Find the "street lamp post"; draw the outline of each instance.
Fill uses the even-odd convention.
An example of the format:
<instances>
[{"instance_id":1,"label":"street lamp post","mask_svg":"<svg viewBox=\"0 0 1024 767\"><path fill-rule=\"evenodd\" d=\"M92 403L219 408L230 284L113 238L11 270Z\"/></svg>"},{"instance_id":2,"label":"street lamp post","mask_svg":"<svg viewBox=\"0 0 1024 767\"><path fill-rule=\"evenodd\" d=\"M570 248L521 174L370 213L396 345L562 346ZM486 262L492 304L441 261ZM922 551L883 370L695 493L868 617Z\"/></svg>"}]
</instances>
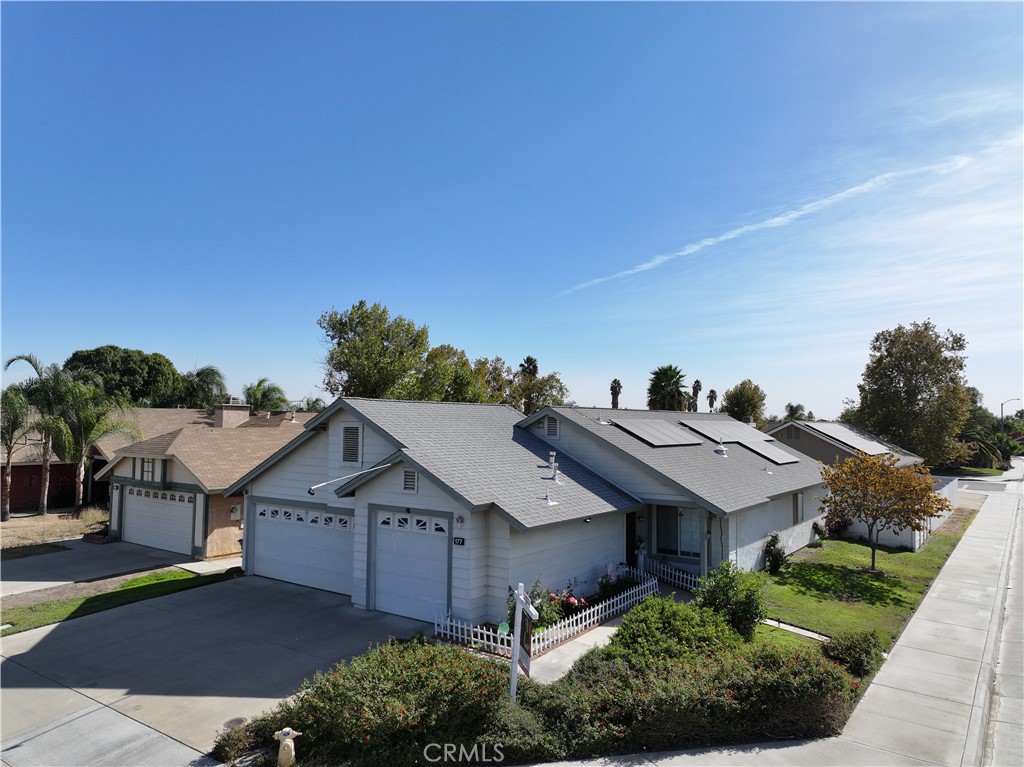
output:
<instances>
[{"instance_id":1,"label":"street lamp post","mask_svg":"<svg viewBox=\"0 0 1024 767\"><path fill-rule=\"evenodd\" d=\"M1004 416L1003 407L1006 403L1014 401L1019 401L1019 398L1012 398L1004 401L1000 404L1000 432L1005 434L1004 421Z\"/></svg>"}]
</instances>

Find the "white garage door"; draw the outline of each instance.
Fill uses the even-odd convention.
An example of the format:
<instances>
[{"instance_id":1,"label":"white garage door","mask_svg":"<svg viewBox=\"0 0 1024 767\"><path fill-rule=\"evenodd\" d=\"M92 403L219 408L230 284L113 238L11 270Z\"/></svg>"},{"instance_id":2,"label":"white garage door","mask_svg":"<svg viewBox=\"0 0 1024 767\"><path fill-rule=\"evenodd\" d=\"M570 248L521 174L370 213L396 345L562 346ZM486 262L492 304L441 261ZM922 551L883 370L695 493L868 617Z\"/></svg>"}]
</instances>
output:
<instances>
[{"instance_id":1,"label":"white garage door","mask_svg":"<svg viewBox=\"0 0 1024 767\"><path fill-rule=\"evenodd\" d=\"M353 536L350 517L334 513L261 505L256 506L253 570L255 574L343 594L352 594L352 562Z\"/></svg>"},{"instance_id":2,"label":"white garage door","mask_svg":"<svg viewBox=\"0 0 1024 767\"><path fill-rule=\"evenodd\" d=\"M125 500L123 516L123 541L144 545L188 555L192 555L192 535L194 496L175 492L152 491L129 487Z\"/></svg>"},{"instance_id":3,"label":"white garage door","mask_svg":"<svg viewBox=\"0 0 1024 767\"><path fill-rule=\"evenodd\" d=\"M447 611L449 537L449 522L446 518L388 512L376 512L375 609L381 611L431 622Z\"/></svg>"}]
</instances>

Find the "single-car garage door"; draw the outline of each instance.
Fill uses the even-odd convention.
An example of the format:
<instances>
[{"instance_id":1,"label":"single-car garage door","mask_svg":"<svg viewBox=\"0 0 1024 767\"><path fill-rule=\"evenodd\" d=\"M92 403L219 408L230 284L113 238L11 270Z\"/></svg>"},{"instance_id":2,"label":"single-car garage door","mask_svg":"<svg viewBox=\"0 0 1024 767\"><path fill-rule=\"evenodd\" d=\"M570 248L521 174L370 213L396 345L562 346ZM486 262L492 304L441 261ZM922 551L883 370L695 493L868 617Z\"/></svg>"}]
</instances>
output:
<instances>
[{"instance_id":1,"label":"single-car garage door","mask_svg":"<svg viewBox=\"0 0 1024 767\"><path fill-rule=\"evenodd\" d=\"M253 572L259 575L344 594L352 594L352 564L353 534L350 517L339 514L266 505L257 505L255 522Z\"/></svg>"},{"instance_id":2,"label":"single-car garage door","mask_svg":"<svg viewBox=\"0 0 1024 767\"><path fill-rule=\"evenodd\" d=\"M194 496L181 493L144 490L140 488L129 488L125 501L123 515L123 541L149 546L188 555L192 555L192 540Z\"/></svg>"},{"instance_id":3,"label":"single-car garage door","mask_svg":"<svg viewBox=\"0 0 1024 767\"><path fill-rule=\"evenodd\" d=\"M445 518L412 513L376 512L375 574L375 609L381 611L432 622L436 616L446 614L448 606L449 521Z\"/></svg>"}]
</instances>

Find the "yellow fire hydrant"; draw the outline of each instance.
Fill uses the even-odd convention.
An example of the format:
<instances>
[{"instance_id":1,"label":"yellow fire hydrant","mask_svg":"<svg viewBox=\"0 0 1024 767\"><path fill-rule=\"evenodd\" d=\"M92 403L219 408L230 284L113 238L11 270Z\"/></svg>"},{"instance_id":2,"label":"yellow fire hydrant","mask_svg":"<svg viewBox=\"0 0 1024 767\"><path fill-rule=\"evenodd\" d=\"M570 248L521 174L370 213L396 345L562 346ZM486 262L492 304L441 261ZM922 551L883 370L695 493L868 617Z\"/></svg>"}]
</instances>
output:
<instances>
[{"instance_id":1,"label":"yellow fire hydrant","mask_svg":"<svg viewBox=\"0 0 1024 767\"><path fill-rule=\"evenodd\" d=\"M290 726L283 729L274 733L274 738L280 742L277 763L278 767L294 767L296 763L294 739L303 733L293 730Z\"/></svg>"}]
</instances>

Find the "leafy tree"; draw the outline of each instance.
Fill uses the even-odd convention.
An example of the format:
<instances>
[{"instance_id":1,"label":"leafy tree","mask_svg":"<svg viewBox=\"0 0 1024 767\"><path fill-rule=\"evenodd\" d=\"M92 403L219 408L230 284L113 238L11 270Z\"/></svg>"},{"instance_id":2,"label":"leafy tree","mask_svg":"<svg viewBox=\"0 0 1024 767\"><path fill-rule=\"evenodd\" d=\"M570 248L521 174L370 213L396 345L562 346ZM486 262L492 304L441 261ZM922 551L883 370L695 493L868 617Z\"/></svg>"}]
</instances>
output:
<instances>
[{"instance_id":1,"label":"leafy tree","mask_svg":"<svg viewBox=\"0 0 1024 767\"><path fill-rule=\"evenodd\" d=\"M208 365L185 373L181 378L178 394L179 404L189 408L207 409L225 401L228 395L227 389L223 375L216 366Z\"/></svg>"},{"instance_id":2,"label":"leafy tree","mask_svg":"<svg viewBox=\"0 0 1024 767\"><path fill-rule=\"evenodd\" d=\"M483 402L495 404L499 403L512 404L514 400L512 389L514 384L513 371L499 355L491 359L483 357L475 359L473 366L473 370Z\"/></svg>"},{"instance_id":3,"label":"leafy tree","mask_svg":"<svg viewBox=\"0 0 1024 767\"><path fill-rule=\"evenodd\" d=\"M369 306L364 299L344 312L332 310L321 315L317 325L325 332L329 348L325 361L325 387L332 395L403 399L414 396L419 388L417 376L429 347L428 329L400 316L392 319L387 308L378 303Z\"/></svg>"},{"instance_id":4,"label":"leafy tree","mask_svg":"<svg viewBox=\"0 0 1024 767\"><path fill-rule=\"evenodd\" d=\"M113 345L105 345L93 349L76 351L64 362L64 369L70 371L90 371L96 373L102 381L104 391L109 395L137 406L164 407L176 404L176 394L180 386L180 375L168 358L158 353L148 354L140 350L128 349Z\"/></svg>"},{"instance_id":5,"label":"leafy tree","mask_svg":"<svg viewBox=\"0 0 1024 767\"><path fill-rule=\"evenodd\" d=\"M825 514L827 527L840 526L851 521L860 521L866 526L871 550L871 570L876 572L876 553L879 535L888 529L898 532L908 528L916 531L924 529L929 518L940 515L951 508L949 502L934 492L933 481L926 467L898 468L895 455L886 453L878 455L861 454L835 465L821 465L823 484L828 494L821 500L820 507Z\"/></svg>"},{"instance_id":6,"label":"leafy tree","mask_svg":"<svg viewBox=\"0 0 1024 767\"><path fill-rule=\"evenodd\" d=\"M539 366L535 358L527 356L513 377L511 389L512 404L528 416L547 405L559 406L563 404L570 393L555 371L544 376L539 376Z\"/></svg>"},{"instance_id":7,"label":"leafy tree","mask_svg":"<svg viewBox=\"0 0 1024 767\"><path fill-rule=\"evenodd\" d=\"M8 521L10 517L11 478L13 455L17 446L33 432L29 408L29 403L22 388L15 384L2 391L0 398L0 441L5 451L5 474L3 480L3 500L0 512L0 521Z\"/></svg>"},{"instance_id":8,"label":"leafy tree","mask_svg":"<svg viewBox=\"0 0 1024 767\"><path fill-rule=\"evenodd\" d=\"M759 429L764 425L764 412L766 396L762 388L755 384L750 379L746 379L725 392L720 410L739 421L753 420Z\"/></svg>"},{"instance_id":9,"label":"leafy tree","mask_svg":"<svg viewBox=\"0 0 1024 767\"><path fill-rule=\"evenodd\" d=\"M33 354L14 356L6 361L5 370L17 361L23 361L31 366L36 376L23 384L22 389L30 405L36 409L38 415L29 426L41 436L41 450L40 493L39 513L45 515L48 511L48 498L52 452L55 435L59 434L63 426L61 417L68 390L74 380L73 374L52 363L44 366Z\"/></svg>"},{"instance_id":10,"label":"leafy tree","mask_svg":"<svg viewBox=\"0 0 1024 767\"><path fill-rule=\"evenodd\" d=\"M710 411L714 411L715 405L717 401L718 395L715 389L710 389L707 395L707 399Z\"/></svg>"},{"instance_id":11,"label":"leafy tree","mask_svg":"<svg viewBox=\"0 0 1024 767\"><path fill-rule=\"evenodd\" d=\"M940 465L967 459L970 448L957 438L969 416L970 398L963 376L967 343L963 335L948 331L941 336L930 320L876 333L871 343L870 356L859 385L859 403L850 415L854 424L923 457L929 465Z\"/></svg>"},{"instance_id":12,"label":"leafy tree","mask_svg":"<svg viewBox=\"0 0 1024 767\"><path fill-rule=\"evenodd\" d=\"M119 400L109 395L97 384L73 379L64 391L64 397L60 411L61 427L53 433L55 451L62 459L76 464L75 505L76 511L82 508L85 471L91 447L102 438L116 434L124 435L135 441L142 440L142 435L137 425L131 420L116 417L124 412Z\"/></svg>"},{"instance_id":13,"label":"leafy tree","mask_svg":"<svg viewBox=\"0 0 1024 767\"><path fill-rule=\"evenodd\" d=\"M703 387L701 382L699 379L695 379L691 385L691 396L688 403L689 405L688 410L691 412L697 412L699 402L698 398Z\"/></svg>"},{"instance_id":14,"label":"leafy tree","mask_svg":"<svg viewBox=\"0 0 1024 767\"><path fill-rule=\"evenodd\" d=\"M684 382L685 376L678 367L671 365L663 365L651 371L647 394L647 404L649 410L663 410L682 411L686 400L684 396Z\"/></svg>"},{"instance_id":15,"label":"leafy tree","mask_svg":"<svg viewBox=\"0 0 1024 767\"><path fill-rule=\"evenodd\" d=\"M243 398L253 412L268 412L280 410L286 410L290 408L290 402L287 398L284 391L280 386L270 382L268 378L262 377L257 382L243 387Z\"/></svg>"},{"instance_id":16,"label":"leafy tree","mask_svg":"<svg viewBox=\"0 0 1024 767\"><path fill-rule=\"evenodd\" d=\"M482 402L482 394L473 367L464 351L447 344L432 348L426 356L419 380L418 399L429 401L464 402Z\"/></svg>"},{"instance_id":17,"label":"leafy tree","mask_svg":"<svg viewBox=\"0 0 1024 767\"><path fill-rule=\"evenodd\" d=\"M622 390L622 386L621 382L618 378L614 378L611 383L610 387L611 399L611 409L618 409L619 405L619 397Z\"/></svg>"}]
</instances>

